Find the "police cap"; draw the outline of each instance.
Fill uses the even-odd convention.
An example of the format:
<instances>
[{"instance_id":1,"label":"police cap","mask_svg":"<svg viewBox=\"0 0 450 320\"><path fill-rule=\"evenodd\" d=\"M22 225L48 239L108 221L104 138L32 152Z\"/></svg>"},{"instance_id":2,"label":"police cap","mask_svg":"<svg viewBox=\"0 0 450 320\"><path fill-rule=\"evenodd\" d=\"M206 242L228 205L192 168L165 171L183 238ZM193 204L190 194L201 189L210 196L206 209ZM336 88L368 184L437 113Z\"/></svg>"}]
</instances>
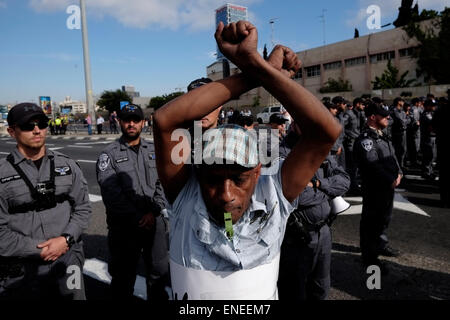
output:
<instances>
[{"instance_id":1,"label":"police cap","mask_svg":"<svg viewBox=\"0 0 450 320\"><path fill-rule=\"evenodd\" d=\"M33 118L38 118L44 121L48 121L48 119L41 107L33 103L21 103L14 106L9 112L7 117L7 121L9 126L17 125L21 125L26 123Z\"/></svg>"}]
</instances>

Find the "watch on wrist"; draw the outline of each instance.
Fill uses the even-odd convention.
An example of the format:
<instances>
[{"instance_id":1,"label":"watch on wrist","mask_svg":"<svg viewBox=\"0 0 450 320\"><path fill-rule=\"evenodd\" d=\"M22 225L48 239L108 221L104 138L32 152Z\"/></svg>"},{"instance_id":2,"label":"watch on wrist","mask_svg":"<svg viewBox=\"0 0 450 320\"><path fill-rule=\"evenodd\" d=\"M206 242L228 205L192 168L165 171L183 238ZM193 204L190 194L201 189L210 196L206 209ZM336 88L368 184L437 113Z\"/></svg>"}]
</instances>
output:
<instances>
[{"instance_id":1,"label":"watch on wrist","mask_svg":"<svg viewBox=\"0 0 450 320\"><path fill-rule=\"evenodd\" d=\"M72 235L68 234L61 234L63 235L60 235L64 237L69 248L75 243L74 237Z\"/></svg>"}]
</instances>

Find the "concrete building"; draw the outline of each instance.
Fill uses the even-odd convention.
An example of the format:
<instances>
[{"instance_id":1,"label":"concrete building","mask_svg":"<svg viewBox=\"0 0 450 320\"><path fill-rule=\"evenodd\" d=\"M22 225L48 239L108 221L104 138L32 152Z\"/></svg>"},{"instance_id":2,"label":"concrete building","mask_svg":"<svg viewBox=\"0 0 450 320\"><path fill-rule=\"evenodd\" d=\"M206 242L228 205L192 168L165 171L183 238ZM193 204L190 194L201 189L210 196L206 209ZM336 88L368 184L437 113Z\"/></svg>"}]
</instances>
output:
<instances>
[{"instance_id":1,"label":"concrete building","mask_svg":"<svg viewBox=\"0 0 450 320\"><path fill-rule=\"evenodd\" d=\"M123 85L122 88L122 92L125 92L132 98L140 97L140 93L136 91L134 86L127 85Z\"/></svg>"},{"instance_id":2,"label":"concrete building","mask_svg":"<svg viewBox=\"0 0 450 320\"><path fill-rule=\"evenodd\" d=\"M389 60L399 70L399 74L409 71L406 79L415 79L418 86L425 86L423 78L416 75L417 59L413 58L413 53L418 47L419 43L414 39L410 39L402 27L383 31L356 38L298 52L298 56L302 62L302 68L294 79L319 98L326 96L334 96L339 93L320 94L319 90L326 85L328 79L339 79L348 80L352 87L352 91L345 94L346 98L350 99L366 93L381 96L385 93L381 90L373 91L373 82L377 76L381 76L386 69ZM259 96L261 106L273 105L277 103L274 98L263 89L259 88L242 95L238 101L234 101L227 104L231 107L252 105L255 99ZM223 79L223 65L218 61L207 67L207 76L214 80ZM412 91L418 95L423 95L423 91L430 90L428 85L426 89L416 90L402 87L403 91ZM422 22L422 28L431 26L430 21ZM234 65L231 69L231 75L239 71Z\"/></svg>"},{"instance_id":3,"label":"concrete building","mask_svg":"<svg viewBox=\"0 0 450 320\"><path fill-rule=\"evenodd\" d=\"M247 8L242 6L241 6L228 3L223 6L217 9L215 14L216 18L216 28L220 22L223 22L225 26L233 22L237 22L241 20L248 21L248 15ZM221 61L224 57L217 47L217 60Z\"/></svg>"},{"instance_id":4,"label":"concrete building","mask_svg":"<svg viewBox=\"0 0 450 320\"><path fill-rule=\"evenodd\" d=\"M80 113L82 114L87 113L87 107L85 102L77 101L73 101L70 96L66 96L64 101L60 103L59 104L59 112L64 113L75 114Z\"/></svg>"}]
</instances>

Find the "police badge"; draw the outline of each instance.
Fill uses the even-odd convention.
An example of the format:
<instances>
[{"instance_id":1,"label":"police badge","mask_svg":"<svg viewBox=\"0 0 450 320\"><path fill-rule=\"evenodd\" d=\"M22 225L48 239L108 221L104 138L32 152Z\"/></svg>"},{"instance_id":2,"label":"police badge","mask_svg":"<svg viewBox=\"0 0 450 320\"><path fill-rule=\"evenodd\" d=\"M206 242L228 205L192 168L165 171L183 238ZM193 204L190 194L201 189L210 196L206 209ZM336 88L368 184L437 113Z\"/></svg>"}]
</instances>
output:
<instances>
[{"instance_id":1,"label":"police badge","mask_svg":"<svg viewBox=\"0 0 450 320\"><path fill-rule=\"evenodd\" d=\"M372 150L373 146L373 141L369 139L366 139L361 142L363 148L368 152Z\"/></svg>"},{"instance_id":2,"label":"police badge","mask_svg":"<svg viewBox=\"0 0 450 320\"><path fill-rule=\"evenodd\" d=\"M110 163L110 159L108 155L106 154L101 154L99 157L98 166L99 170L103 172L104 171L106 170Z\"/></svg>"}]
</instances>

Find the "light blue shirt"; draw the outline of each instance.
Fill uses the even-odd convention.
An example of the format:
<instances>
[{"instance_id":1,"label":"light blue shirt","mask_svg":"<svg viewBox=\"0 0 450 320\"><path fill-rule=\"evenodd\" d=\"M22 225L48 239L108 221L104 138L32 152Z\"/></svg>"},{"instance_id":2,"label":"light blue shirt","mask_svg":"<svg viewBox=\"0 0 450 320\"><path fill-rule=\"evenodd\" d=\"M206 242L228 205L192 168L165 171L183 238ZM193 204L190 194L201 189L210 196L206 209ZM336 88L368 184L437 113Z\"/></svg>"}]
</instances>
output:
<instances>
[{"instance_id":1,"label":"light blue shirt","mask_svg":"<svg viewBox=\"0 0 450 320\"><path fill-rule=\"evenodd\" d=\"M287 220L294 208L283 195L281 181L281 168L273 175L260 176L251 199L249 207L237 223L233 225L234 233L233 239L229 240L224 227L220 227L210 220L201 192L199 183L194 172L172 205L170 212L170 258L176 263L186 267L203 270L216 271L234 271L244 269L250 269L270 262L279 254L285 231Z\"/></svg>"}]
</instances>

